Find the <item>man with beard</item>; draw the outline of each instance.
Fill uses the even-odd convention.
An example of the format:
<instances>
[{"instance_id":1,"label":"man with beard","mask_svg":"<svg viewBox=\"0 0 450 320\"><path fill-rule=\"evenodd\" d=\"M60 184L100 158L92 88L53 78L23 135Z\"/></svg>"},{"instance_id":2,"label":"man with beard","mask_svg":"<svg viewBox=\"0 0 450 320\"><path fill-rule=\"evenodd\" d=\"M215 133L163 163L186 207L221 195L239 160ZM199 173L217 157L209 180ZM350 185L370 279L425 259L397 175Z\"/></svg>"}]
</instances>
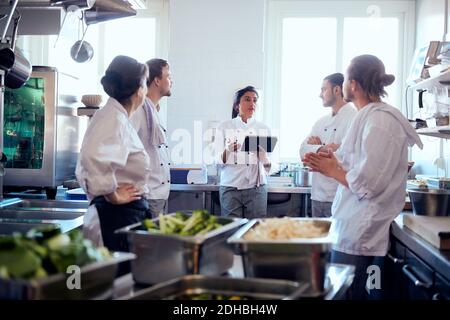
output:
<instances>
[{"instance_id":1,"label":"man with beard","mask_svg":"<svg viewBox=\"0 0 450 320\"><path fill-rule=\"evenodd\" d=\"M158 116L160 108L159 102L162 97L170 96L172 83L170 70L168 62L162 59L152 59L146 62L149 69L149 75L147 85L148 89L144 105L136 111L130 119L139 135L150 158L150 162L151 170L148 181L148 187L149 191L145 196L149 203L150 211L153 217L162 212L166 213L170 188L170 160L167 142L166 130L162 125Z\"/></svg>"},{"instance_id":2,"label":"man with beard","mask_svg":"<svg viewBox=\"0 0 450 320\"><path fill-rule=\"evenodd\" d=\"M300 156L303 162L305 154L309 152L335 152L340 145L354 116L356 115L356 110L352 104L344 101L342 88L344 77L341 73L334 73L324 78L321 89L320 97L324 107L331 107L331 113L321 118L315 123L309 136L303 142L300 148ZM338 186L338 182L317 172L312 174L312 187L311 191L312 209L312 217L331 217L331 206Z\"/></svg>"},{"instance_id":3,"label":"man with beard","mask_svg":"<svg viewBox=\"0 0 450 320\"><path fill-rule=\"evenodd\" d=\"M381 286L384 273L383 262L389 248L389 232L392 221L403 211L405 199L405 189L407 178L408 156L408 148L416 144L422 149L422 143L415 130L401 112L396 108L385 103L382 99L386 94L385 88L394 82L395 76L386 73L384 63L374 55L363 55L353 58L347 70L344 85L344 96L347 101L352 101L358 110L337 153L306 153L305 162L311 169L336 180L339 184L333 204L333 220L330 233L334 239L331 254L331 262L354 265L356 270L354 280L348 292L349 298L356 299L380 298L383 292Z\"/></svg>"}]
</instances>

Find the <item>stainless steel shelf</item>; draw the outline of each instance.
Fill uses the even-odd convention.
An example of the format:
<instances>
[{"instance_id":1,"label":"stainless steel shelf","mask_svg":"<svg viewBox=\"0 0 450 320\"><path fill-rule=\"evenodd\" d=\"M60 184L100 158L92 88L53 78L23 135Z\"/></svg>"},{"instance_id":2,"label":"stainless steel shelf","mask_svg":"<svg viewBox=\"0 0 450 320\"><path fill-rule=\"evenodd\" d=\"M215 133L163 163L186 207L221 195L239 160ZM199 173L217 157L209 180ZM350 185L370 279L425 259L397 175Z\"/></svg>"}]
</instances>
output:
<instances>
[{"instance_id":1,"label":"stainless steel shelf","mask_svg":"<svg viewBox=\"0 0 450 320\"><path fill-rule=\"evenodd\" d=\"M450 139L450 125L448 126L440 126L433 128L426 128L418 129L417 132L419 134L429 136L446 139Z\"/></svg>"},{"instance_id":2,"label":"stainless steel shelf","mask_svg":"<svg viewBox=\"0 0 450 320\"><path fill-rule=\"evenodd\" d=\"M450 68L438 75L421 81L411 86L412 89L431 89L435 87L443 87L450 86Z\"/></svg>"}]
</instances>

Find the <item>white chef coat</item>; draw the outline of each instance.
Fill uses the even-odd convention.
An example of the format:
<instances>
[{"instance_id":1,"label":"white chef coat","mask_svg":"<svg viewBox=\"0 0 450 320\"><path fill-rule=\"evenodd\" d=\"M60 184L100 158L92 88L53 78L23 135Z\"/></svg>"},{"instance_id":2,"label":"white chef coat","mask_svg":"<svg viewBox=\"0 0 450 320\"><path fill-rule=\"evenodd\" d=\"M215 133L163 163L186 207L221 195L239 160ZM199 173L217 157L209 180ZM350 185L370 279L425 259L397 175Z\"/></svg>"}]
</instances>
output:
<instances>
[{"instance_id":1,"label":"white chef coat","mask_svg":"<svg viewBox=\"0 0 450 320\"><path fill-rule=\"evenodd\" d=\"M147 199L160 200L167 200L170 192L170 158L166 135L166 130L161 124L156 108L150 99L146 98L143 106L139 108L130 118L130 119L140 138L150 158L150 166L151 170L148 181L149 192L145 195ZM151 116L151 128L148 122Z\"/></svg>"},{"instance_id":2,"label":"white chef coat","mask_svg":"<svg viewBox=\"0 0 450 320\"><path fill-rule=\"evenodd\" d=\"M303 142L300 148L300 156L303 160L305 154L309 152L316 152L322 145L312 145L307 143L308 138L312 136L318 136L324 145L333 143L336 144L340 144L357 112L352 103L347 103L341 108L339 110L336 115L329 114L320 118L314 125L308 137ZM316 172L312 173L311 188L311 199L316 201L325 202L332 202L334 198L338 185L338 183L333 179Z\"/></svg>"},{"instance_id":3,"label":"white chef coat","mask_svg":"<svg viewBox=\"0 0 450 320\"><path fill-rule=\"evenodd\" d=\"M89 125L85 134L77 163L76 174L78 181L90 200L97 196L109 194L115 191L120 184L132 184L144 193L148 192L147 184L147 177L150 171L150 167L149 158L134 128L129 120L127 112L119 102L110 97L105 106L96 112L90 121Z\"/></svg>"},{"instance_id":4,"label":"white chef coat","mask_svg":"<svg viewBox=\"0 0 450 320\"><path fill-rule=\"evenodd\" d=\"M418 135L400 111L384 103L371 103L360 110L354 119L342 143L336 154L341 163L343 168L347 171L346 178L349 188L339 185L332 207L332 215L333 221L331 231L336 238L333 249L347 254L367 256L383 256L387 253L389 241L389 228L391 223L404 207L408 160L408 146L416 144L421 148L422 144Z\"/></svg>"},{"instance_id":5,"label":"white chef coat","mask_svg":"<svg viewBox=\"0 0 450 320\"><path fill-rule=\"evenodd\" d=\"M227 159L226 163L223 162L222 156L223 152L228 144L227 141L236 141L241 145L247 135L251 135L270 136L270 128L263 123L250 118L246 124L239 115L237 117L220 123L216 131L215 143L216 161L221 166L220 181L220 186L234 187L240 190L253 188L258 185L262 185L267 184L267 173L264 167L264 163L261 159L257 160L256 152L247 152L243 151L231 152ZM258 177L258 167L259 169L259 180Z\"/></svg>"}]
</instances>

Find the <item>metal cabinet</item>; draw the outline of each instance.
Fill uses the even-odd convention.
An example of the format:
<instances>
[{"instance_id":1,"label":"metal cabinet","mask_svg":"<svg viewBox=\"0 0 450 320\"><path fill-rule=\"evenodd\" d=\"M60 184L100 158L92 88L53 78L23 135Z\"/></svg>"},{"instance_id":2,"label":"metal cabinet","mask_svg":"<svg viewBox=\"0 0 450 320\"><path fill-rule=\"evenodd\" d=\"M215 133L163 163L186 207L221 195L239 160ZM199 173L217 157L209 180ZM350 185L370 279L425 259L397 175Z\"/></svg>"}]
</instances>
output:
<instances>
[{"instance_id":1,"label":"metal cabinet","mask_svg":"<svg viewBox=\"0 0 450 320\"><path fill-rule=\"evenodd\" d=\"M169 196L168 207L168 212L174 212L180 210L187 210L206 209L213 212L211 209L211 192L199 192L177 191L171 191Z\"/></svg>"},{"instance_id":2,"label":"metal cabinet","mask_svg":"<svg viewBox=\"0 0 450 320\"><path fill-rule=\"evenodd\" d=\"M382 290L383 294L383 298L388 299L401 299L406 296L405 291L406 280L402 269L405 264L406 248L398 241L395 238L391 237L391 244L390 249L386 257L385 262L385 277L383 277Z\"/></svg>"},{"instance_id":3,"label":"metal cabinet","mask_svg":"<svg viewBox=\"0 0 450 320\"><path fill-rule=\"evenodd\" d=\"M432 296L433 301L434 300L450 300L450 281L449 281L439 274L436 273L435 278L434 292Z\"/></svg>"},{"instance_id":4,"label":"metal cabinet","mask_svg":"<svg viewBox=\"0 0 450 320\"><path fill-rule=\"evenodd\" d=\"M434 270L432 269L416 255L408 249L406 251L406 257L405 264L402 268L402 271L405 276L406 282L405 291L406 295L405 299L416 300L428 300L432 299L433 294L434 278Z\"/></svg>"}]
</instances>

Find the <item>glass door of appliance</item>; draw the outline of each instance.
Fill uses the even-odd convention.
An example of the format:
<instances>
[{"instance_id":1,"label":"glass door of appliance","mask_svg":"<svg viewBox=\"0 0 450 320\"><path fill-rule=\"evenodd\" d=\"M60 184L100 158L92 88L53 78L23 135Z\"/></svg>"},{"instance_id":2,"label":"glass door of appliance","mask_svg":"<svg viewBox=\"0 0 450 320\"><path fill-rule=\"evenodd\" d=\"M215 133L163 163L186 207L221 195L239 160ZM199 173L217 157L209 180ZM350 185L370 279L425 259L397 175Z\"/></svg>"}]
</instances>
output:
<instances>
[{"instance_id":1,"label":"glass door of appliance","mask_svg":"<svg viewBox=\"0 0 450 320\"><path fill-rule=\"evenodd\" d=\"M4 116L4 152L7 158L6 168L37 169L42 169L44 141L45 115L45 100L44 91L45 79L37 77L31 77L24 86L18 89L5 89Z\"/></svg>"}]
</instances>

